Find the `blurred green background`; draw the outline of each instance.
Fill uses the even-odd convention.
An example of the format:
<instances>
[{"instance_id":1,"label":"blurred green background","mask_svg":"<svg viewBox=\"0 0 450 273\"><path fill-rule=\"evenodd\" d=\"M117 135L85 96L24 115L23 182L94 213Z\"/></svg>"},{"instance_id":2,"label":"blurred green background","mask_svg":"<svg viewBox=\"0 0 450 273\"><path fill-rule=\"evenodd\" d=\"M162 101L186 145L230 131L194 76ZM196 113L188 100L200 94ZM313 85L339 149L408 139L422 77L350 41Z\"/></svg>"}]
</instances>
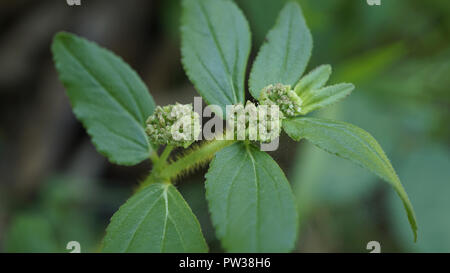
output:
<instances>
[{"instance_id":1,"label":"blurred green background","mask_svg":"<svg viewBox=\"0 0 450 273\"><path fill-rule=\"evenodd\" d=\"M347 100L314 115L351 122L367 130L377 139L393 163L416 210L419 227L418 243L414 243L401 202L389 186L372 174L348 162L326 153L305 142L295 143L284 135L279 149L271 153L288 176L298 201L301 219L297 252L368 252L365 245L370 241L380 241L382 252L450 252L450 114L450 0L381 0L381 6L369 6L365 0L299 0L314 39L314 48L308 70L322 64L332 64L334 72L331 81L353 82L357 88ZM74 117L64 90L57 78L49 49L52 37L57 31L66 30L96 41L124 58L144 79L157 103L161 105L177 102L191 103L196 93L183 71L180 61L178 24L180 12L180 0L132 0L128 1L84 0L80 7L70 7L63 1L2 0L0 7L0 252L69 252L65 245L70 241L80 241L82 252L97 252L110 217L129 196L151 168L149 161L130 168L113 165L96 152L80 123ZM214 235L204 196L204 177L206 167L176 183L197 216L212 252L223 251ZM252 31L253 48L250 64L285 0L236 0L248 18Z\"/></svg>"}]
</instances>

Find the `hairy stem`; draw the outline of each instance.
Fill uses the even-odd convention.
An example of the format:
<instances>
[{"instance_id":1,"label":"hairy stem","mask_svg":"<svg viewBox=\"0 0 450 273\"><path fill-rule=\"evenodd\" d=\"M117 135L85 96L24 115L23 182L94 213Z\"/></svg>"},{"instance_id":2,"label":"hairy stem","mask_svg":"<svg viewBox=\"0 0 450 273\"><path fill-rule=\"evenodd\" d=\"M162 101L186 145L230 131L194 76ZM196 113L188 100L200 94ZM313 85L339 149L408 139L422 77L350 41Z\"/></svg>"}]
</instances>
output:
<instances>
[{"instance_id":1,"label":"hairy stem","mask_svg":"<svg viewBox=\"0 0 450 273\"><path fill-rule=\"evenodd\" d=\"M191 168L203 163L211 159L215 153L224 148L234 143L234 140L214 140L203 145L198 148L192 150L185 155L162 170L161 169L160 177L170 180L176 177L185 171L187 171Z\"/></svg>"},{"instance_id":2,"label":"hairy stem","mask_svg":"<svg viewBox=\"0 0 450 273\"><path fill-rule=\"evenodd\" d=\"M183 156L168 166L167 159L174 147L170 145L166 147L162 154L154 162L154 168L150 174L141 184L138 189L138 191L157 181L170 183L170 181L184 172L186 172L199 165L208 161L213 157L215 153L235 142L235 140L213 140L195 148L189 151Z\"/></svg>"}]
</instances>

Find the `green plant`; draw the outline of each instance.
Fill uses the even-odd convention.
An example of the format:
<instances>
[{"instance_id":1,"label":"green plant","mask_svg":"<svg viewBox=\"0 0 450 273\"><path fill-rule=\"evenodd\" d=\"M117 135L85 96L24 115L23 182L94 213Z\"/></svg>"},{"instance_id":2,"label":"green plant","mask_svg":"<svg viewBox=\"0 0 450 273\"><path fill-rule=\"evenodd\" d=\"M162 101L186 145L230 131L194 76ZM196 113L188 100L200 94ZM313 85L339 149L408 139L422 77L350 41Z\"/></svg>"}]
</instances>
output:
<instances>
[{"instance_id":1,"label":"green plant","mask_svg":"<svg viewBox=\"0 0 450 273\"><path fill-rule=\"evenodd\" d=\"M93 43L68 33L57 33L52 46L56 67L67 92L75 114L85 127L98 151L114 163L122 165L134 165L150 157L154 168L136 192L112 217L103 242L103 252L204 252L208 250L197 219L173 183L180 175L213 158L206 176L206 193L213 222L218 237L228 252L287 252L294 248L298 227L296 202L284 173L273 159L255 146L256 141L240 140L213 140L194 147L173 161L168 159L175 146L188 147L193 141L174 141L167 130L180 119L187 119L192 127L197 128L196 117L191 108L180 105L157 107L144 84L133 70L118 57ZM350 94L354 87L347 83L325 86L331 73L330 65L323 65L302 77L312 51L312 38L305 22L299 5L289 1L282 10L275 26L269 33L252 67L249 82L249 93L262 105L276 105L281 109L280 118L284 131L293 139L299 141L304 138L326 151L355 162L391 183L404 203L415 238L417 229L412 206L390 162L375 139L365 131L347 123L303 116L310 112L336 102ZM182 62L189 78L205 100L225 110L227 105L242 106L245 101L245 73L251 45L248 23L242 13L231 0L184 0L181 23L182 41ZM167 148L158 156L158 147L165 144ZM177 109L175 115L170 114L173 109ZM245 105L252 108L252 102Z\"/></svg>"}]
</instances>

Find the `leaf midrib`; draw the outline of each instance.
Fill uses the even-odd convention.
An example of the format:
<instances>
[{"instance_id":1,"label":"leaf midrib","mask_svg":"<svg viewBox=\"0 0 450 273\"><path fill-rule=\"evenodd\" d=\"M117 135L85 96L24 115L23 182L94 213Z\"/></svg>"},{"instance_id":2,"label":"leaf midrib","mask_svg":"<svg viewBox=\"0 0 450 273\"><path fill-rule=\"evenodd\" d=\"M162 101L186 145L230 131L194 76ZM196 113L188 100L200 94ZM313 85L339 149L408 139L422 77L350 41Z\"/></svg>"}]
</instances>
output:
<instances>
[{"instance_id":1,"label":"leaf midrib","mask_svg":"<svg viewBox=\"0 0 450 273\"><path fill-rule=\"evenodd\" d=\"M218 40L215 32L206 11L203 3L199 1L199 4L201 12L205 18L207 25L209 31L218 50L221 60L224 65L226 72L230 77L235 74L231 74L230 70L224 56L223 51ZM238 102L236 95L235 83L231 80L232 84L231 84L234 102L234 104L237 104Z\"/></svg>"},{"instance_id":2,"label":"leaf midrib","mask_svg":"<svg viewBox=\"0 0 450 273\"><path fill-rule=\"evenodd\" d=\"M187 248L185 243L184 242L183 237L180 232L178 227L176 221L171 217L169 209L167 209L167 217L172 223L177 233L182 246L185 251L187 251ZM176 201L176 199L174 195L167 189L167 193ZM168 208L168 203L167 206Z\"/></svg>"},{"instance_id":3,"label":"leaf midrib","mask_svg":"<svg viewBox=\"0 0 450 273\"><path fill-rule=\"evenodd\" d=\"M288 57L290 53L290 43L291 39L292 17L292 11L290 11L288 21L289 19L288 32L286 42L286 49L285 51L286 53L284 57L283 63L283 67L286 72L287 68ZM283 78L280 74L278 78ZM281 73L281 69L280 72L278 73ZM295 83L296 82L292 83L295 84Z\"/></svg>"},{"instance_id":4,"label":"leaf midrib","mask_svg":"<svg viewBox=\"0 0 450 273\"><path fill-rule=\"evenodd\" d=\"M197 51L194 47L193 51L202 67L205 69L211 78L217 86L222 92L218 94L224 94L222 95L226 98L225 99L231 102L232 100L229 96L228 92L226 90L218 81L214 75L210 70L201 57L201 56ZM202 91L200 90L199 90L200 92ZM206 95L205 93L204 97Z\"/></svg>"},{"instance_id":5,"label":"leaf midrib","mask_svg":"<svg viewBox=\"0 0 450 273\"><path fill-rule=\"evenodd\" d=\"M133 93L133 89L126 78L123 76L121 71L117 67L115 63L107 55L105 59L108 63L109 63L119 77L127 88L129 92L127 93L130 94L136 107L141 114L145 113L141 106L138 99L136 97L134 91ZM143 123L146 121L142 120L139 120L139 123ZM124 63L127 67L127 65L125 62ZM121 58L117 57L118 58L120 59Z\"/></svg>"},{"instance_id":6,"label":"leaf midrib","mask_svg":"<svg viewBox=\"0 0 450 273\"><path fill-rule=\"evenodd\" d=\"M258 176L256 170L256 164L255 160L252 155L249 147L247 145L246 147L246 151L249 156L251 160L255 178L256 196L256 224L255 222L256 228L256 248L258 251L260 247L259 240L261 232L260 231L260 224L259 226L260 218L260 212L259 205L260 207L259 200L259 181Z\"/></svg>"}]
</instances>

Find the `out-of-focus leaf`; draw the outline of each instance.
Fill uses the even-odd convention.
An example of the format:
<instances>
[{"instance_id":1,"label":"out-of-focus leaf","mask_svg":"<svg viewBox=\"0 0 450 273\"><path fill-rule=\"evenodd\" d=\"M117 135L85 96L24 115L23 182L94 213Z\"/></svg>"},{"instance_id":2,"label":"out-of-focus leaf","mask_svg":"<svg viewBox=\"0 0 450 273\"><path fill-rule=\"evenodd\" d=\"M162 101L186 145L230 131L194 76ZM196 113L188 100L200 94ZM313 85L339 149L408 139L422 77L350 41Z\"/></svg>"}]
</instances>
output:
<instances>
[{"instance_id":1,"label":"out-of-focus leaf","mask_svg":"<svg viewBox=\"0 0 450 273\"><path fill-rule=\"evenodd\" d=\"M282 10L273 29L269 31L266 42L262 45L257 57L253 65L249 82L250 92L255 99L259 99L259 93L265 87L271 84L280 83L293 86L298 82L305 69L311 55L312 47L312 37L304 19L300 6L294 2L288 2Z\"/></svg>"},{"instance_id":2,"label":"out-of-focus leaf","mask_svg":"<svg viewBox=\"0 0 450 273\"><path fill-rule=\"evenodd\" d=\"M27 213L19 214L11 221L9 229L5 236L5 246L4 248L5 252L28 253L48 253L63 252L65 249L65 245L59 245L55 236L55 232L47 218L37 214Z\"/></svg>"},{"instance_id":3,"label":"out-of-focus leaf","mask_svg":"<svg viewBox=\"0 0 450 273\"><path fill-rule=\"evenodd\" d=\"M431 57L411 59L401 63L393 69L387 71L382 76L382 80L373 82L373 91L390 99L394 98L401 102L407 99L416 101L423 104L433 102L438 98L445 103L450 103L450 96L447 88L450 84L450 77L447 77L450 73L450 48L447 49ZM397 79L403 79L401 81Z\"/></svg>"},{"instance_id":4,"label":"out-of-focus leaf","mask_svg":"<svg viewBox=\"0 0 450 273\"><path fill-rule=\"evenodd\" d=\"M103 252L207 252L208 248L202 234L200 226L195 216L181 195L172 184L154 183L141 190L133 196L116 212L112 218L103 242Z\"/></svg>"},{"instance_id":5,"label":"out-of-focus leaf","mask_svg":"<svg viewBox=\"0 0 450 273\"><path fill-rule=\"evenodd\" d=\"M368 196L377 184L374 176L365 170L356 166L351 162L338 157L333 157L319 149L310 143L304 143L295 158L296 166L290 179L295 184L294 191L299 204L299 209L308 213L308 209L310 209L320 205L333 206L340 204L348 204L362 199Z\"/></svg>"},{"instance_id":6,"label":"out-of-focus leaf","mask_svg":"<svg viewBox=\"0 0 450 273\"><path fill-rule=\"evenodd\" d=\"M248 145L241 143L236 143L218 152L215 157L206 176L206 193L213 222L218 237L227 251L234 252L288 252L294 247L297 230L297 214L293 195L288 182L284 174L277 164L268 154Z\"/></svg>"},{"instance_id":7,"label":"out-of-focus leaf","mask_svg":"<svg viewBox=\"0 0 450 273\"><path fill-rule=\"evenodd\" d=\"M406 50L404 45L401 43L396 43L383 47L374 49L347 60L339 66L333 78L339 81L349 81L358 84L373 79L398 59L405 54Z\"/></svg>"},{"instance_id":8,"label":"out-of-focus leaf","mask_svg":"<svg viewBox=\"0 0 450 273\"><path fill-rule=\"evenodd\" d=\"M336 206L354 203L365 199L379 186L377 177L349 161L338 157L334 157L319 149L310 143L306 142L301 145L294 160L295 164L289 177L293 184L293 188L298 201L300 210L322 206ZM382 146L385 152L397 159L399 151L394 148L399 148L398 142L403 140L403 131L407 130L403 122L404 117L398 113L398 109L389 108L385 105L361 92L356 92L341 103L326 108L314 113L323 118L345 120L357 125L363 124L368 131L374 132L374 136ZM391 130L394 126L399 130Z\"/></svg>"},{"instance_id":9,"label":"out-of-focus leaf","mask_svg":"<svg viewBox=\"0 0 450 273\"><path fill-rule=\"evenodd\" d=\"M429 252L450 252L450 220L448 213L450 206L450 151L446 145L426 145L417 149L400 165L398 170L400 175L404 178L406 188L410 196L414 201L414 205L420 227L420 235L417 243L412 243L409 239L409 235L403 228L407 221L400 208L398 200L392 194L389 199L390 214L389 216L394 228L394 234L402 251Z\"/></svg>"},{"instance_id":10,"label":"out-of-focus leaf","mask_svg":"<svg viewBox=\"0 0 450 273\"><path fill-rule=\"evenodd\" d=\"M98 151L104 155L112 162L124 165L134 165L148 158L151 148L144 130L146 118L153 112L155 105L145 85L136 73L121 59L111 52L73 34L61 32L55 36L52 46L52 50L56 67L59 73L60 79L66 88L74 112L78 119L82 122Z\"/></svg>"}]
</instances>

